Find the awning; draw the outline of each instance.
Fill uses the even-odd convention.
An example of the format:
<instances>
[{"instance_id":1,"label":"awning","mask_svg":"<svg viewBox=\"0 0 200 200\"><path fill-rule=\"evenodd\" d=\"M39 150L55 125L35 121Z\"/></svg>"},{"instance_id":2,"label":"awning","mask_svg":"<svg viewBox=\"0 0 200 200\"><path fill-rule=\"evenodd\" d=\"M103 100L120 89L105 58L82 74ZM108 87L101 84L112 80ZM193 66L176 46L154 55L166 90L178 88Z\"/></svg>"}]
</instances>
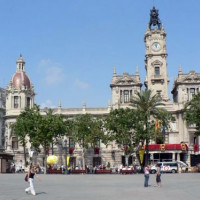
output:
<instances>
[{"instance_id":1,"label":"awning","mask_svg":"<svg viewBox=\"0 0 200 200\"><path fill-rule=\"evenodd\" d=\"M157 151L161 150L159 151L171 150L175 150L188 151L188 147L187 144L183 143L179 144L150 144L148 145L149 149L149 151ZM146 146L145 147L146 149Z\"/></svg>"}]
</instances>

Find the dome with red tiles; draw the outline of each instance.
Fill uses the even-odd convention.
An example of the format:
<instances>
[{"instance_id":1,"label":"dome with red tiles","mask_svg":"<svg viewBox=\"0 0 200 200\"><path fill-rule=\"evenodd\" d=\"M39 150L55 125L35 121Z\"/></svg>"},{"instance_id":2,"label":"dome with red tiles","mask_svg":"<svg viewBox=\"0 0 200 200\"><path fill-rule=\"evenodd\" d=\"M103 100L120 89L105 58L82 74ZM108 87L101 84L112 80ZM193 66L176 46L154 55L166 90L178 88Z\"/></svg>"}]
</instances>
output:
<instances>
[{"instance_id":1,"label":"dome with red tiles","mask_svg":"<svg viewBox=\"0 0 200 200\"><path fill-rule=\"evenodd\" d=\"M26 75L25 70L25 62L21 54L20 56L17 60L16 62L17 66L16 72L13 77L12 80L12 87L14 87L16 89L20 89L24 88L25 89L29 89L31 86L30 80L28 76Z\"/></svg>"},{"instance_id":2,"label":"dome with red tiles","mask_svg":"<svg viewBox=\"0 0 200 200\"><path fill-rule=\"evenodd\" d=\"M13 77L12 79L13 87L16 89L21 89L23 87L27 89L29 89L31 84L30 85L30 81L28 77L25 72L21 71L22 72L16 72Z\"/></svg>"}]
</instances>

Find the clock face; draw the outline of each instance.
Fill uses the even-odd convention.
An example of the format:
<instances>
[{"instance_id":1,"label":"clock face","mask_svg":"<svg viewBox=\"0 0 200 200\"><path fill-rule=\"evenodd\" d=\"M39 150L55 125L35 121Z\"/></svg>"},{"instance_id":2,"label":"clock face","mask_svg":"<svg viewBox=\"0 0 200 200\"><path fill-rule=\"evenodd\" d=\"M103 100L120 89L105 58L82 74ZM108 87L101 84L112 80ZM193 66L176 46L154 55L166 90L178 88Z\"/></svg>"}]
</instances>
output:
<instances>
[{"instance_id":1,"label":"clock face","mask_svg":"<svg viewBox=\"0 0 200 200\"><path fill-rule=\"evenodd\" d=\"M155 51L159 51L161 46L160 47L160 43L156 42L152 44L152 49Z\"/></svg>"}]
</instances>

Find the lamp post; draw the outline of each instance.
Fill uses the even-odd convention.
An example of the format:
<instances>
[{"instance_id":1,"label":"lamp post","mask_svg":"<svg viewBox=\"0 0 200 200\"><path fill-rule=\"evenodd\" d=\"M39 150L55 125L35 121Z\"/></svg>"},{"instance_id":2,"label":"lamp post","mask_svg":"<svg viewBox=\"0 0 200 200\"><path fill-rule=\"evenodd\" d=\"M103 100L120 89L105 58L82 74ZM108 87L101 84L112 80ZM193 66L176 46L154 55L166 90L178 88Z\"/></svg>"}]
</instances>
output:
<instances>
[{"instance_id":1,"label":"lamp post","mask_svg":"<svg viewBox=\"0 0 200 200\"><path fill-rule=\"evenodd\" d=\"M29 153L30 161L30 165L32 165L32 159L34 151L32 150L30 150Z\"/></svg>"},{"instance_id":2,"label":"lamp post","mask_svg":"<svg viewBox=\"0 0 200 200\"><path fill-rule=\"evenodd\" d=\"M12 172L13 173L15 173L16 169L15 162L15 152L14 147L12 148L14 156L13 159L14 166ZM13 170L14 170L14 171L13 172Z\"/></svg>"},{"instance_id":3,"label":"lamp post","mask_svg":"<svg viewBox=\"0 0 200 200\"><path fill-rule=\"evenodd\" d=\"M63 147L65 151L65 173L68 174L68 170L67 159L67 141L65 138L63 145Z\"/></svg>"}]
</instances>

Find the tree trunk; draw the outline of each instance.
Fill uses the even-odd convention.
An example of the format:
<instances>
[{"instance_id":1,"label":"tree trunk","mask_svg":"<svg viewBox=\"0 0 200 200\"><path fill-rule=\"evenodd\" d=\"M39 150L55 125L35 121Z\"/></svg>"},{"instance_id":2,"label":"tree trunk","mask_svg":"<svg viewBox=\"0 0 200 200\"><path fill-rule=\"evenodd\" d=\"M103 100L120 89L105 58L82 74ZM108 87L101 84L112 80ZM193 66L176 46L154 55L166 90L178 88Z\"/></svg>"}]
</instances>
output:
<instances>
[{"instance_id":1,"label":"tree trunk","mask_svg":"<svg viewBox=\"0 0 200 200\"><path fill-rule=\"evenodd\" d=\"M27 167L26 152L26 145L24 143L23 145L24 157L25 167Z\"/></svg>"},{"instance_id":2,"label":"tree trunk","mask_svg":"<svg viewBox=\"0 0 200 200\"><path fill-rule=\"evenodd\" d=\"M125 165L128 166L128 161L129 153L128 156L125 152Z\"/></svg>"},{"instance_id":3,"label":"tree trunk","mask_svg":"<svg viewBox=\"0 0 200 200\"><path fill-rule=\"evenodd\" d=\"M146 140L146 148L145 161L145 165L149 164L149 142L150 141Z\"/></svg>"},{"instance_id":4,"label":"tree trunk","mask_svg":"<svg viewBox=\"0 0 200 200\"><path fill-rule=\"evenodd\" d=\"M44 148L44 174L47 174L47 150L48 149Z\"/></svg>"},{"instance_id":5,"label":"tree trunk","mask_svg":"<svg viewBox=\"0 0 200 200\"><path fill-rule=\"evenodd\" d=\"M53 143L52 141L52 155L54 155L54 150L53 147L54 149Z\"/></svg>"},{"instance_id":6,"label":"tree trunk","mask_svg":"<svg viewBox=\"0 0 200 200\"><path fill-rule=\"evenodd\" d=\"M146 141L146 145L145 152L146 150L145 159L145 163L144 161L145 165L148 165L149 163L149 141L148 136L149 138L148 125L148 117L146 117L146 138L147 136Z\"/></svg>"},{"instance_id":7,"label":"tree trunk","mask_svg":"<svg viewBox=\"0 0 200 200\"><path fill-rule=\"evenodd\" d=\"M83 161L83 170L85 170L85 148L83 146L83 157L82 155Z\"/></svg>"}]
</instances>

